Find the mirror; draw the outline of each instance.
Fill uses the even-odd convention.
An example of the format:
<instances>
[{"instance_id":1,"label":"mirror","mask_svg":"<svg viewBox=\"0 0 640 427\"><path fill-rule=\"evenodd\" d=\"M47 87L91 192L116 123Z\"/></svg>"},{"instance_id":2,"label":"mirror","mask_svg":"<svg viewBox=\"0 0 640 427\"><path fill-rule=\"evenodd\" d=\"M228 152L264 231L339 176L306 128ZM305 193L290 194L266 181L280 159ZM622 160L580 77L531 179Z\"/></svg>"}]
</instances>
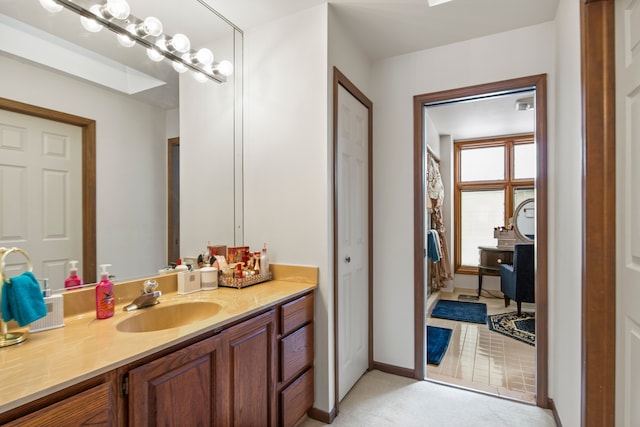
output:
<instances>
[{"instance_id":1,"label":"mirror","mask_svg":"<svg viewBox=\"0 0 640 427\"><path fill-rule=\"evenodd\" d=\"M0 0L0 66L4 72L0 84L0 97L95 122L95 208L95 237L95 251L95 266L88 268L81 263L78 268L86 283L95 281L98 264L111 264L109 271L119 281L152 275L167 264L169 216L179 217L179 252L182 257L197 256L209 242L231 246L242 243L242 149L242 32L203 1L159 2L152 0L129 0L132 14L138 17L154 16L161 21L166 34L185 33L194 48L207 47L214 53L215 61L230 60L236 69L225 83L195 81L190 72L178 74L168 60L151 62L143 46L124 47L117 42L116 34L106 29L93 34L82 27L78 15L66 9L54 14L43 9L38 0ZM29 212L36 222L45 221L45 214L35 214L31 206L23 205L24 212L14 214L10 229L0 229L0 246L24 248L31 256L36 277L47 277L52 289L60 289L69 273L69 260L83 258L82 250L68 256L52 255L35 256L42 244L31 243L23 231L28 229L21 219ZM3 210L21 197L23 186L5 181L2 198ZM179 140L178 155L172 156L173 185L180 194L169 194L169 140ZM62 231L57 241L73 240L65 227L78 223L65 217L60 220ZM173 216L167 212L169 199L180 205ZM77 238L74 244L81 247L87 239ZM68 192L70 198L82 197L76 192ZM0 172L9 167L0 160Z\"/></svg>"},{"instance_id":2,"label":"mirror","mask_svg":"<svg viewBox=\"0 0 640 427\"><path fill-rule=\"evenodd\" d=\"M529 198L519 204L514 212L514 219L513 221L515 233L519 241L526 242L534 242L535 236L535 204L533 198Z\"/></svg>"}]
</instances>

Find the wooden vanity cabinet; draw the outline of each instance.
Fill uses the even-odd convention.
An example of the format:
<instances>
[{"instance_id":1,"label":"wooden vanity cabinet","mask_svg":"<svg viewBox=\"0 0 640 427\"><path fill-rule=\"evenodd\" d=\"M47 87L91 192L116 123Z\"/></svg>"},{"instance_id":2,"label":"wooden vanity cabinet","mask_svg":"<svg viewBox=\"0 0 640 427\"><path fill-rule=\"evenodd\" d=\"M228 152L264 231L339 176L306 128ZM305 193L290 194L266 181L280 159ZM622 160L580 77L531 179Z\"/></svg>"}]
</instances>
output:
<instances>
[{"instance_id":1,"label":"wooden vanity cabinet","mask_svg":"<svg viewBox=\"0 0 640 427\"><path fill-rule=\"evenodd\" d=\"M229 426L275 426L277 422L276 401L276 322L275 309L232 327L224 333L224 340L228 357L227 367L230 387L230 419L222 425Z\"/></svg>"},{"instance_id":2,"label":"wooden vanity cabinet","mask_svg":"<svg viewBox=\"0 0 640 427\"><path fill-rule=\"evenodd\" d=\"M78 426L83 425L117 426L117 394L115 388L115 381L111 380L91 387L85 390L76 392L75 387L62 391L67 396L56 402L57 392L45 399L50 403L39 409L29 409L37 407L33 404L28 404L18 409L27 414L8 422L4 422L4 413L0 423L5 426L31 426L36 427L58 425Z\"/></svg>"},{"instance_id":3,"label":"wooden vanity cabinet","mask_svg":"<svg viewBox=\"0 0 640 427\"><path fill-rule=\"evenodd\" d=\"M0 423L13 426L74 425L135 426L165 425L188 426L291 426L300 419L313 404L313 292L269 308L264 312L241 319L235 324L199 341L195 337L189 345L161 352L159 357L149 356L109 372L37 400L0 415Z\"/></svg>"},{"instance_id":4,"label":"wooden vanity cabinet","mask_svg":"<svg viewBox=\"0 0 640 427\"><path fill-rule=\"evenodd\" d=\"M227 418L226 408L224 404L227 400L228 387L225 379L226 365L222 337L217 335L186 347L129 371L128 376L128 403L129 425L134 426L167 425L184 425L199 426L224 425Z\"/></svg>"},{"instance_id":5,"label":"wooden vanity cabinet","mask_svg":"<svg viewBox=\"0 0 640 427\"><path fill-rule=\"evenodd\" d=\"M279 411L279 424L285 427L292 426L312 407L314 399L313 365L314 353L314 336L313 319L314 307L313 292L284 304L280 308L280 329L278 338L279 352L279 374L278 389Z\"/></svg>"}]
</instances>

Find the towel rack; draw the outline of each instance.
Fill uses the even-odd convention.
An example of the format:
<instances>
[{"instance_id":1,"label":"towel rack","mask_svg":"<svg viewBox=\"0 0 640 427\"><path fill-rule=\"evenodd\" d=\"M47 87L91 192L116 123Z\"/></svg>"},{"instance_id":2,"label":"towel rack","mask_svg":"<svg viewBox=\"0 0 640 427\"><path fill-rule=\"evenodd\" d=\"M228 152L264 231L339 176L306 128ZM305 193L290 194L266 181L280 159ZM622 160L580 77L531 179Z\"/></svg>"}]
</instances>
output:
<instances>
[{"instance_id":1,"label":"towel rack","mask_svg":"<svg viewBox=\"0 0 640 427\"><path fill-rule=\"evenodd\" d=\"M1 331L0 340L0 347L5 347L20 343L26 340L28 336L26 332L8 332L8 325L0 318ZM9 283L10 281L5 272L5 261L7 256L11 253L17 252L22 254L27 259L27 271L31 272L33 268L31 259L27 252L17 247L9 248L0 247L0 274L3 282Z\"/></svg>"}]
</instances>

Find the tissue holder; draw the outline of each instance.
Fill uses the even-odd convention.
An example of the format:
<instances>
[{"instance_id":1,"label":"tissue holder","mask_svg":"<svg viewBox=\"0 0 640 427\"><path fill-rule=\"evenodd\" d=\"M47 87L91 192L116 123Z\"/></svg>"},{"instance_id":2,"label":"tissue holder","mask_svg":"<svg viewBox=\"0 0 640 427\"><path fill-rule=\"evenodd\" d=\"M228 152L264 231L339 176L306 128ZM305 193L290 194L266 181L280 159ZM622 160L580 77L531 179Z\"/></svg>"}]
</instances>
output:
<instances>
[{"instance_id":1,"label":"tissue holder","mask_svg":"<svg viewBox=\"0 0 640 427\"><path fill-rule=\"evenodd\" d=\"M63 296L59 294L48 296L43 298L47 309L47 315L44 317L35 321L30 324L30 332L37 332L62 327L64 326L64 313Z\"/></svg>"},{"instance_id":2,"label":"tissue holder","mask_svg":"<svg viewBox=\"0 0 640 427\"><path fill-rule=\"evenodd\" d=\"M195 292L200 291L201 287L201 280L200 273L197 269L196 271L183 271L178 273L177 276L178 289L177 294L187 294Z\"/></svg>"}]
</instances>

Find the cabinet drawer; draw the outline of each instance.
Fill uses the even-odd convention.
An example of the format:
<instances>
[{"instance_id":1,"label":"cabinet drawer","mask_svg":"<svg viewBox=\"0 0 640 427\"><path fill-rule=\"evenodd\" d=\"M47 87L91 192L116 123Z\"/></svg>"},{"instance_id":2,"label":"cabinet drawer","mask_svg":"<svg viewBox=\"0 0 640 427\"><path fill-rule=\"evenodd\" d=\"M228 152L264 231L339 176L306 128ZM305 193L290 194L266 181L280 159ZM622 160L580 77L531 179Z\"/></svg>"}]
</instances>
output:
<instances>
[{"instance_id":1,"label":"cabinet drawer","mask_svg":"<svg viewBox=\"0 0 640 427\"><path fill-rule=\"evenodd\" d=\"M482 250L480 253L480 266L492 268L499 269L501 264L513 264L513 251L490 251Z\"/></svg>"},{"instance_id":2,"label":"cabinet drawer","mask_svg":"<svg viewBox=\"0 0 640 427\"><path fill-rule=\"evenodd\" d=\"M307 411L313 404L314 399L313 368L308 370L289 386L280 393L280 401L281 419L282 425L286 427L293 426Z\"/></svg>"},{"instance_id":3,"label":"cabinet drawer","mask_svg":"<svg viewBox=\"0 0 640 427\"><path fill-rule=\"evenodd\" d=\"M281 333L283 336L297 329L301 326L312 321L313 317L314 304L313 299L313 294L309 294L283 305L281 309L281 323L280 321Z\"/></svg>"},{"instance_id":4,"label":"cabinet drawer","mask_svg":"<svg viewBox=\"0 0 640 427\"><path fill-rule=\"evenodd\" d=\"M313 324L309 324L281 340L280 345L281 358L280 375L281 382L285 383L307 367L313 364L314 351L313 338Z\"/></svg>"}]
</instances>

